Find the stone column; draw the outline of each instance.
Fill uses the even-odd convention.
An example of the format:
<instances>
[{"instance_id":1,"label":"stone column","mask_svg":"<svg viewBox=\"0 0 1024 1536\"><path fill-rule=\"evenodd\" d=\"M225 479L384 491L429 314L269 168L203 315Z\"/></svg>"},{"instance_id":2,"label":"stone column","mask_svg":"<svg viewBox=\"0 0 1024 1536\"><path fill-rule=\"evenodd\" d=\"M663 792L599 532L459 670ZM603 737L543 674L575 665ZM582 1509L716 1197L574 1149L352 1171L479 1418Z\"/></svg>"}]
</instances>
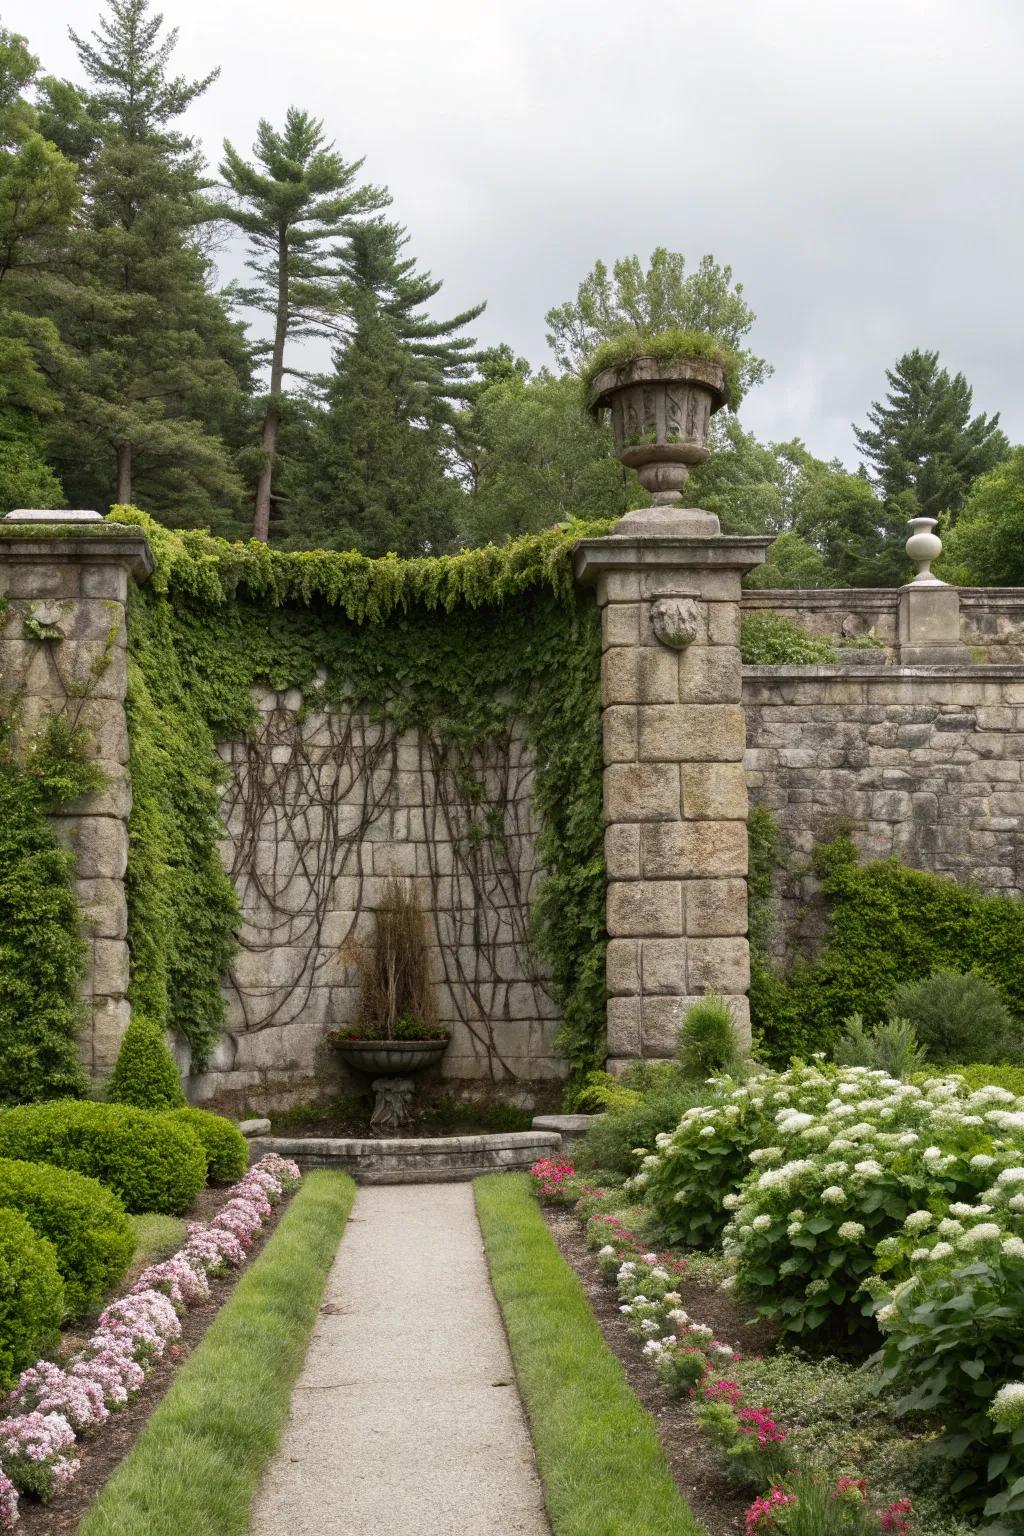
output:
<instances>
[{"instance_id":1,"label":"stone column","mask_svg":"<svg viewBox=\"0 0 1024 1536\"><path fill-rule=\"evenodd\" d=\"M711 991L729 999L740 1039L749 1043L747 908L747 795L742 764L745 742L739 643L741 575L763 561L769 539L718 535L716 518L690 509L654 507L624 517L610 537L580 541L576 555L577 579L595 584L604 628L602 665L608 945L608 1053L610 1070L620 1069L638 1057L664 1059L674 1055L680 1019L693 1001Z\"/></svg>"},{"instance_id":2,"label":"stone column","mask_svg":"<svg viewBox=\"0 0 1024 1536\"><path fill-rule=\"evenodd\" d=\"M76 857L76 886L89 954L82 992L88 1022L81 1041L86 1070L100 1076L111 1069L128 1019L127 915L124 886L131 798L126 714L126 607L129 580L146 581L154 566L146 536L132 527L107 523L94 513L14 512L0 522L0 597L8 600L0 619L0 687L14 702L19 740L27 741L47 716L58 715L86 731L88 748L107 778L106 787L98 794L65 804L53 821L62 842Z\"/></svg>"}]
</instances>

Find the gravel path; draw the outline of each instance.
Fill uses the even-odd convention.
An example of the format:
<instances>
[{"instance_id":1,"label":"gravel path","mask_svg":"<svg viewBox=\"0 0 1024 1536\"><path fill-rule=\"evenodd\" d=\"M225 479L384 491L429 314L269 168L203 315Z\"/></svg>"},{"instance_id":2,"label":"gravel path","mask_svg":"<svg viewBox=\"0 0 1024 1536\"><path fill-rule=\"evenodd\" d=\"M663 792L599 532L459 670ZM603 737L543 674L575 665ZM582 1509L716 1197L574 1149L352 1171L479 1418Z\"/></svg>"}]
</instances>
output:
<instances>
[{"instance_id":1,"label":"gravel path","mask_svg":"<svg viewBox=\"0 0 1024 1536\"><path fill-rule=\"evenodd\" d=\"M254 1536L550 1536L543 1498L499 1312L491 1291L470 1183L361 1187L328 1281L323 1307L294 1396L286 1436L263 1481L251 1527Z\"/></svg>"}]
</instances>

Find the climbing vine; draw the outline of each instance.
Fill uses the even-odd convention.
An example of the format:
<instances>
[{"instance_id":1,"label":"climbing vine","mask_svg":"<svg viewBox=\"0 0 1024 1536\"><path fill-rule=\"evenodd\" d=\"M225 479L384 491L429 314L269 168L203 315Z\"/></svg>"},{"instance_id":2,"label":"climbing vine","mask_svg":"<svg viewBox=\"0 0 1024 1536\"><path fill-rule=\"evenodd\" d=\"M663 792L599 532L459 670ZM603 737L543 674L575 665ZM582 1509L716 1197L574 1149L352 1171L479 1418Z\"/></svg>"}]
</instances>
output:
<instances>
[{"instance_id":1,"label":"climbing vine","mask_svg":"<svg viewBox=\"0 0 1024 1536\"><path fill-rule=\"evenodd\" d=\"M143 527L153 544L158 569L129 607L129 712L134 796L128 881L133 1003L182 1032L201 1066L223 1021L219 987L240 923L233 888L245 913L261 912L263 928L244 928L245 945L295 952L300 960L278 996L236 998L246 1031L288 1022L302 1010L328 950L342 950L357 930L367 841L383 835L396 783L418 776L417 810L425 819L426 867L415 871L432 889L444 975L466 1023L498 1073L504 1066L491 1024L502 1015L501 952L516 949L533 986L556 995L564 1020L560 1042L578 1076L604 1058L604 877L601 810L600 633L594 605L575 591L570 558L575 538L607 531L608 524L578 525L445 559L375 560L344 552L282 553L257 544L230 545L201 533L172 533L133 509L118 508L114 517ZM337 883L351 881L351 931L322 935ZM233 883L220 872L217 810L226 785ZM217 741L234 755L230 780L214 747Z\"/></svg>"}]
</instances>

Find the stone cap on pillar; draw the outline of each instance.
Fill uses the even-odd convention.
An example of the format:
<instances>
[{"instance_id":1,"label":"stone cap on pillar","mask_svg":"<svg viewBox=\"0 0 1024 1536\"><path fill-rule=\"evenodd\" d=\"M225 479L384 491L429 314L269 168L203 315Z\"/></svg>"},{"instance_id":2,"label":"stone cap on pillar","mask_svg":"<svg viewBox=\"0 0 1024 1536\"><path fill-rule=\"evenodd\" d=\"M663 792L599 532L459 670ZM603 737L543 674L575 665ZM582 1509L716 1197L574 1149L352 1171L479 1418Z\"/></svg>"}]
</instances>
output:
<instances>
[{"instance_id":1,"label":"stone cap on pillar","mask_svg":"<svg viewBox=\"0 0 1024 1536\"><path fill-rule=\"evenodd\" d=\"M94 511L82 510L15 509L0 520L0 561L45 564L121 564L140 585L148 580L156 567L149 540L141 530L130 525L107 521Z\"/></svg>"},{"instance_id":2,"label":"stone cap on pillar","mask_svg":"<svg viewBox=\"0 0 1024 1536\"><path fill-rule=\"evenodd\" d=\"M616 525L615 532L604 537L580 539L574 549L574 568L577 581L586 584L609 572L638 571L653 573L688 567L715 568L743 574L763 563L773 535L721 535L716 515L696 509L677 506L650 506L627 514Z\"/></svg>"}]
</instances>

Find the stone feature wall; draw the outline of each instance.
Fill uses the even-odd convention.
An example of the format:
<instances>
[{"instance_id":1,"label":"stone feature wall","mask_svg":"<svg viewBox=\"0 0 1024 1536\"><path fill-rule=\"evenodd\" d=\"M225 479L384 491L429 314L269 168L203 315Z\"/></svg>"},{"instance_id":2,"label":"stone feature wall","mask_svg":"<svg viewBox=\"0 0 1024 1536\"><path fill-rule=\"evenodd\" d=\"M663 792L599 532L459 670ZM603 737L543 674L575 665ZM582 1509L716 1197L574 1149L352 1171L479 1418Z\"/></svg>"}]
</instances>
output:
<instances>
[{"instance_id":1,"label":"stone feature wall","mask_svg":"<svg viewBox=\"0 0 1024 1536\"><path fill-rule=\"evenodd\" d=\"M566 1066L553 1044L561 1020L542 967L530 951L528 915L539 877L532 806L533 762L520 727L464 762L443 743L353 714L302 712L300 694L261 689L256 696L263 724L252 740L227 743L220 750L231 772L223 806L227 833L222 851L242 908L241 948L229 981L227 1032L192 1091L198 1099L282 1107L342 1090L346 1077L325 1035L356 1020L359 998L359 950L373 935L375 909L385 880L399 876L416 896L430 926L432 972L439 991L441 1019L453 1036L440 1068L444 1078L482 1092L503 1083L506 1096L564 1077Z\"/></svg>"},{"instance_id":2,"label":"stone feature wall","mask_svg":"<svg viewBox=\"0 0 1024 1536\"><path fill-rule=\"evenodd\" d=\"M814 635L837 642L871 634L884 644L884 659L895 660L898 650L900 590L890 589L792 590L759 589L744 592L742 600L743 617L760 612L775 613L801 625ZM1024 589L976 588L955 588L959 598L959 641L968 648L970 661L975 664L1024 665ZM850 665L871 665L871 652L852 651L843 660Z\"/></svg>"},{"instance_id":3,"label":"stone feature wall","mask_svg":"<svg viewBox=\"0 0 1024 1536\"><path fill-rule=\"evenodd\" d=\"M130 529L97 522L84 531L41 529L36 537L25 529L0 539L0 594L10 601L0 621L0 688L14 700L20 740L28 740L48 715L57 715L86 730L92 754L108 780L102 793L65 804L53 821L63 844L76 855L76 893L82 910L88 957L82 995L87 1023L81 1048L87 1071L102 1076L111 1070L129 1016L127 914L124 887L131 794L127 771L128 739L124 707L126 680L126 602L130 576L144 581L153 567L146 540Z\"/></svg>"},{"instance_id":4,"label":"stone feature wall","mask_svg":"<svg viewBox=\"0 0 1024 1536\"><path fill-rule=\"evenodd\" d=\"M813 847L847 826L865 858L896 856L909 865L977 885L986 892L1024 893L1024 670L1018 667L877 668L853 676L839 668L745 668L742 695L747 724L746 775L752 803L769 808L778 822L792 867L781 885L781 922L777 925L776 958L782 958L786 938L814 932L813 881L806 873Z\"/></svg>"}]
</instances>

